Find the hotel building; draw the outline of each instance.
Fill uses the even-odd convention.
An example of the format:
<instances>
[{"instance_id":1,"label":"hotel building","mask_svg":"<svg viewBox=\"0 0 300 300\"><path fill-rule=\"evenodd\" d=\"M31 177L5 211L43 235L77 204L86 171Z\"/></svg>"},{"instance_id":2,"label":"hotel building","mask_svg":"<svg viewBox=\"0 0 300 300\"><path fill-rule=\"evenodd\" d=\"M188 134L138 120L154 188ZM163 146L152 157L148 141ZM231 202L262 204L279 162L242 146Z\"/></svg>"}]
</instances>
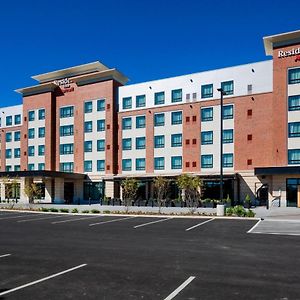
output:
<instances>
[{"instance_id":1,"label":"hotel building","mask_svg":"<svg viewBox=\"0 0 300 300\"><path fill-rule=\"evenodd\" d=\"M23 96L23 104L0 109L1 133L1 146L0 173L1 199L5 199L7 177L17 179L21 192L14 196L27 203L28 197L22 192L26 185L37 181L44 191L41 203L83 203L87 201L98 201L104 197L122 198L120 183L126 177L138 178L140 184L138 197L147 200L153 198L153 177L165 176L171 179L169 198L174 200L180 196L176 183L177 176L184 173L200 176L205 185L203 198L219 198L220 162L220 135L223 135L224 196L229 196L234 203L242 203L247 193L259 206L268 203L284 206L300 206L300 31L264 37L266 55L273 58L265 61L146 82L126 85L128 78L116 69L111 69L98 62L82 65L35 76L36 85L15 90ZM220 132L221 115L220 94L217 89L221 87L225 91L223 113L224 132Z\"/></svg>"}]
</instances>

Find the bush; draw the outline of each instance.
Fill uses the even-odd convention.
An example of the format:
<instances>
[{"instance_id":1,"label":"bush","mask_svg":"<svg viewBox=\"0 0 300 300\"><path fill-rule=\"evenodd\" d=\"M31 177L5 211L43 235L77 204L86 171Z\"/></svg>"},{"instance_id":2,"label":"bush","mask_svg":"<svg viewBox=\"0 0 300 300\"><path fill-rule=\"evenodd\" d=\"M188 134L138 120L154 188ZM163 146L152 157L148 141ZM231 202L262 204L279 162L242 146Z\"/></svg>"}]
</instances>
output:
<instances>
[{"instance_id":1,"label":"bush","mask_svg":"<svg viewBox=\"0 0 300 300\"><path fill-rule=\"evenodd\" d=\"M72 213L78 213L78 209L76 208L75 207L72 211Z\"/></svg>"},{"instance_id":2,"label":"bush","mask_svg":"<svg viewBox=\"0 0 300 300\"><path fill-rule=\"evenodd\" d=\"M65 213L69 213L69 209L62 208L61 210L60 208L60 212Z\"/></svg>"},{"instance_id":3,"label":"bush","mask_svg":"<svg viewBox=\"0 0 300 300\"><path fill-rule=\"evenodd\" d=\"M234 207L233 210L233 214L235 214L237 216L242 217L246 216L247 213L243 206L239 205L238 205Z\"/></svg>"},{"instance_id":4,"label":"bush","mask_svg":"<svg viewBox=\"0 0 300 300\"><path fill-rule=\"evenodd\" d=\"M255 217L255 213L250 209L249 209L246 214L246 216L251 218Z\"/></svg>"},{"instance_id":5,"label":"bush","mask_svg":"<svg viewBox=\"0 0 300 300\"><path fill-rule=\"evenodd\" d=\"M83 210L82 213L89 213L91 211L87 210Z\"/></svg>"},{"instance_id":6,"label":"bush","mask_svg":"<svg viewBox=\"0 0 300 300\"><path fill-rule=\"evenodd\" d=\"M53 208L48 209L52 212L58 212L58 209L54 208Z\"/></svg>"},{"instance_id":7,"label":"bush","mask_svg":"<svg viewBox=\"0 0 300 300\"><path fill-rule=\"evenodd\" d=\"M108 214L112 213L108 210L104 210L103 213Z\"/></svg>"},{"instance_id":8,"label":"bush","mask_svg":"<svg viewBox=\"0 0 300 300\"><path fill-rule=\"evenodd\" d=\"M96 209L92 209L91 211L93 214L97 214L101 212L100 211Z\"/></svg>"},{"instance_id":9,"label":"bush","mask_svg":"<svg viewBox=\"0 0 300 300\"><path fill-rule=\"evenodd\" d=\"M41 211L45 212L49 212L49 209L47 208L42 207L41 210Z\"/></svg>"},{"instance_id":10,"label":"bush","mask_svg":"<svg viewBox=\"0 0 300 300\"><path fill-rule=\"evenodd\" d=\"M228 216L232 216L234 212L232 207L228 207L227 209L226 207L226 215Z\"/></svg>"}]
</instances>

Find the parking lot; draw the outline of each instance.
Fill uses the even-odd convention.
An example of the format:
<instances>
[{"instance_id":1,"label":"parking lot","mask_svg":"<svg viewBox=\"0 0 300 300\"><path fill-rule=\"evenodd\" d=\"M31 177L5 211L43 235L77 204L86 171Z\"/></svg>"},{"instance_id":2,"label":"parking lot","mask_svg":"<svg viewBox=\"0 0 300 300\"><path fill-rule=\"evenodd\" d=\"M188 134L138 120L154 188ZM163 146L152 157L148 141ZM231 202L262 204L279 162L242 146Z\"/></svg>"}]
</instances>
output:
<instances>
[{"instance_id":1,"label":"parking lot","mask_svg":"<svg viewBox=\"0 0 300 300\"><path fill-rule=\"evenodd\" d=\"M300 299L300 262L299 258L300 248L300 236L269 234L254 233L260 225L257 220L240 220L209 218L181 218L129 216L77 215L10 212L0 211L0 299L166 299Z\"/></svg>"}]
</instances>

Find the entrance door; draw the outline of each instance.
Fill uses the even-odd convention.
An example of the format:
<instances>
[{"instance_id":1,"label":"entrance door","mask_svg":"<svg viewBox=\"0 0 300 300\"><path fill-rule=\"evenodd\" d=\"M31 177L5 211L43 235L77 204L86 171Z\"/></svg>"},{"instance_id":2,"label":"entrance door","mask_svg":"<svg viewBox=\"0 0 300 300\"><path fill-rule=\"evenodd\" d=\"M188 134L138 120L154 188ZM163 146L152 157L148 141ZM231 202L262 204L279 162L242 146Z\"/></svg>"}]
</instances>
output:
<instances>
[{"instance_id":1,"label":"entrance door","mask_svg":"<svg viewBox=\"0 0 300 300\"><path fill-rule=\"evenodd\" d=\"M300 205L300 185L298 185L297 190L297 206L299 209Z\"/></svg>"},{"instance_id":2,"label":"entrance door","mask_svg":"<svg viewBox=\"0 0 300 300\"><path fill-rule=\"evenodd\" d=\"M286 200L287 198L287 206L290 207L297 207L297 201L299 207L299 191L300 179L296 178L289 178L288 180L287 178L287 183L286 187L287 195Z\"/></svg>"},{"instance_id":3,"label":"entrance door","mask_svg":"<svg viewBox=\"0 0 300 300\"><path fill-rule=\"evenodd\" d=\"M65 182L64 185L64 199L66 204L68 204L73 203L74 193L74 183L72 182Z\"/></svg>"}]
</instances>

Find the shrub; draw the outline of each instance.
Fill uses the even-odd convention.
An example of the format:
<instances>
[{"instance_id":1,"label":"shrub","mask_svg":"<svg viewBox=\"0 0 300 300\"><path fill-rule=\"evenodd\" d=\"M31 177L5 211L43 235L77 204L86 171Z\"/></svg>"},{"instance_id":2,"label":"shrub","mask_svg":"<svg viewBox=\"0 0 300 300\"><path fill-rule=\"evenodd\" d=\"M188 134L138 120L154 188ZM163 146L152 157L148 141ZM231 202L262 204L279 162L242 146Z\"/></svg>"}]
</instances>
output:
<instances>
[{"instance_id":1,"label":"shrub","mask_svg":"<svg viewBox=\"0 0 300 300\"><path fill-rule=\"evenodd\" d=\"M82 213L89 213L91 211L87 210L83 210Z\"/></svg>"},{"instance_id":2,"label":"shrub","mask_svg":"<svg viewBox=\"0 0 300 300\"><path fill-rule=\"evenodd\" d=\"M108 214L112 213L108 210L104 210L103 213Z\"/></svg>"},{"instance_id":3,"label":"shrub","mask_svg":"<svg viewBox=\"0 0 300 300\"><path fill-rule=\"evenodd\" d=\"M78 209L76 208L75 207L72 211L72 213L78 213Z\"/></svg>"},{"instance_id":4,"label":"shrub","mask_svg":"<svg viewBox=\"0 0 300 300\"><path fill-rule=\"evenodd\" d=\"M54 208L53 208L48 209L52 212L58 212L58 209Z\"/></svg>"},{"instance_id":5,"label":"shrub","mask_svg":"<svg viewBox=\"0 0 300 300\"><path fill-rule=\"evenodd\" d=\"M236 216L242 217L246 216L247 213L243 206L239 205L238 205L234 207L233 210L233 214L238 215Z\"/></svg>"},{"instance_id":6,"label":"shrub","mask_svg":"<svg viewBox=\"0 0 300 300\"><path fill-rule=\"evenodd\" d=\"M255 213L250 209L249 209L246 214L246 216L251 218L255 217Z\"/></svg>"},{"instance_id":7,"label":"shrub","mask_svg":"<svg viewBox=\"0 0 300 300\"><path fill-rule=\"evenodd\" d=\"M47 208L42 207L40 210L44 212L49 212L49 209Z\"/></svg>"},{"instance_id":8,"label":"shrub","mask_svg":"<svg viewBox=\"0 0 300 300\"><path fill-rule=\"evenodd\" d=\"M93 214L97 214L101 212L100 211L96 209L92 209L91 211Z\"/></svg>"},{"instance_id":9,"label":"shrub","mask_svg":"<svg viewBox=\"0 0 300 300\"><path fill-rule=\"evenodd\" d=\"M228 207L227 209L226 207L226 215L228 216L232 216L234 212L232 207Z\"/></svg>"},{"instance_id":10,"label":"shrub","mask_svg":"<svg viewBox=\"0 0 300 300\"><path fill-rule=\"evenodd\" d=\"M59 210L61 211L59 212L65 213L69 213L69 209L63 208Z\"/></svg>"}]
</instances>

